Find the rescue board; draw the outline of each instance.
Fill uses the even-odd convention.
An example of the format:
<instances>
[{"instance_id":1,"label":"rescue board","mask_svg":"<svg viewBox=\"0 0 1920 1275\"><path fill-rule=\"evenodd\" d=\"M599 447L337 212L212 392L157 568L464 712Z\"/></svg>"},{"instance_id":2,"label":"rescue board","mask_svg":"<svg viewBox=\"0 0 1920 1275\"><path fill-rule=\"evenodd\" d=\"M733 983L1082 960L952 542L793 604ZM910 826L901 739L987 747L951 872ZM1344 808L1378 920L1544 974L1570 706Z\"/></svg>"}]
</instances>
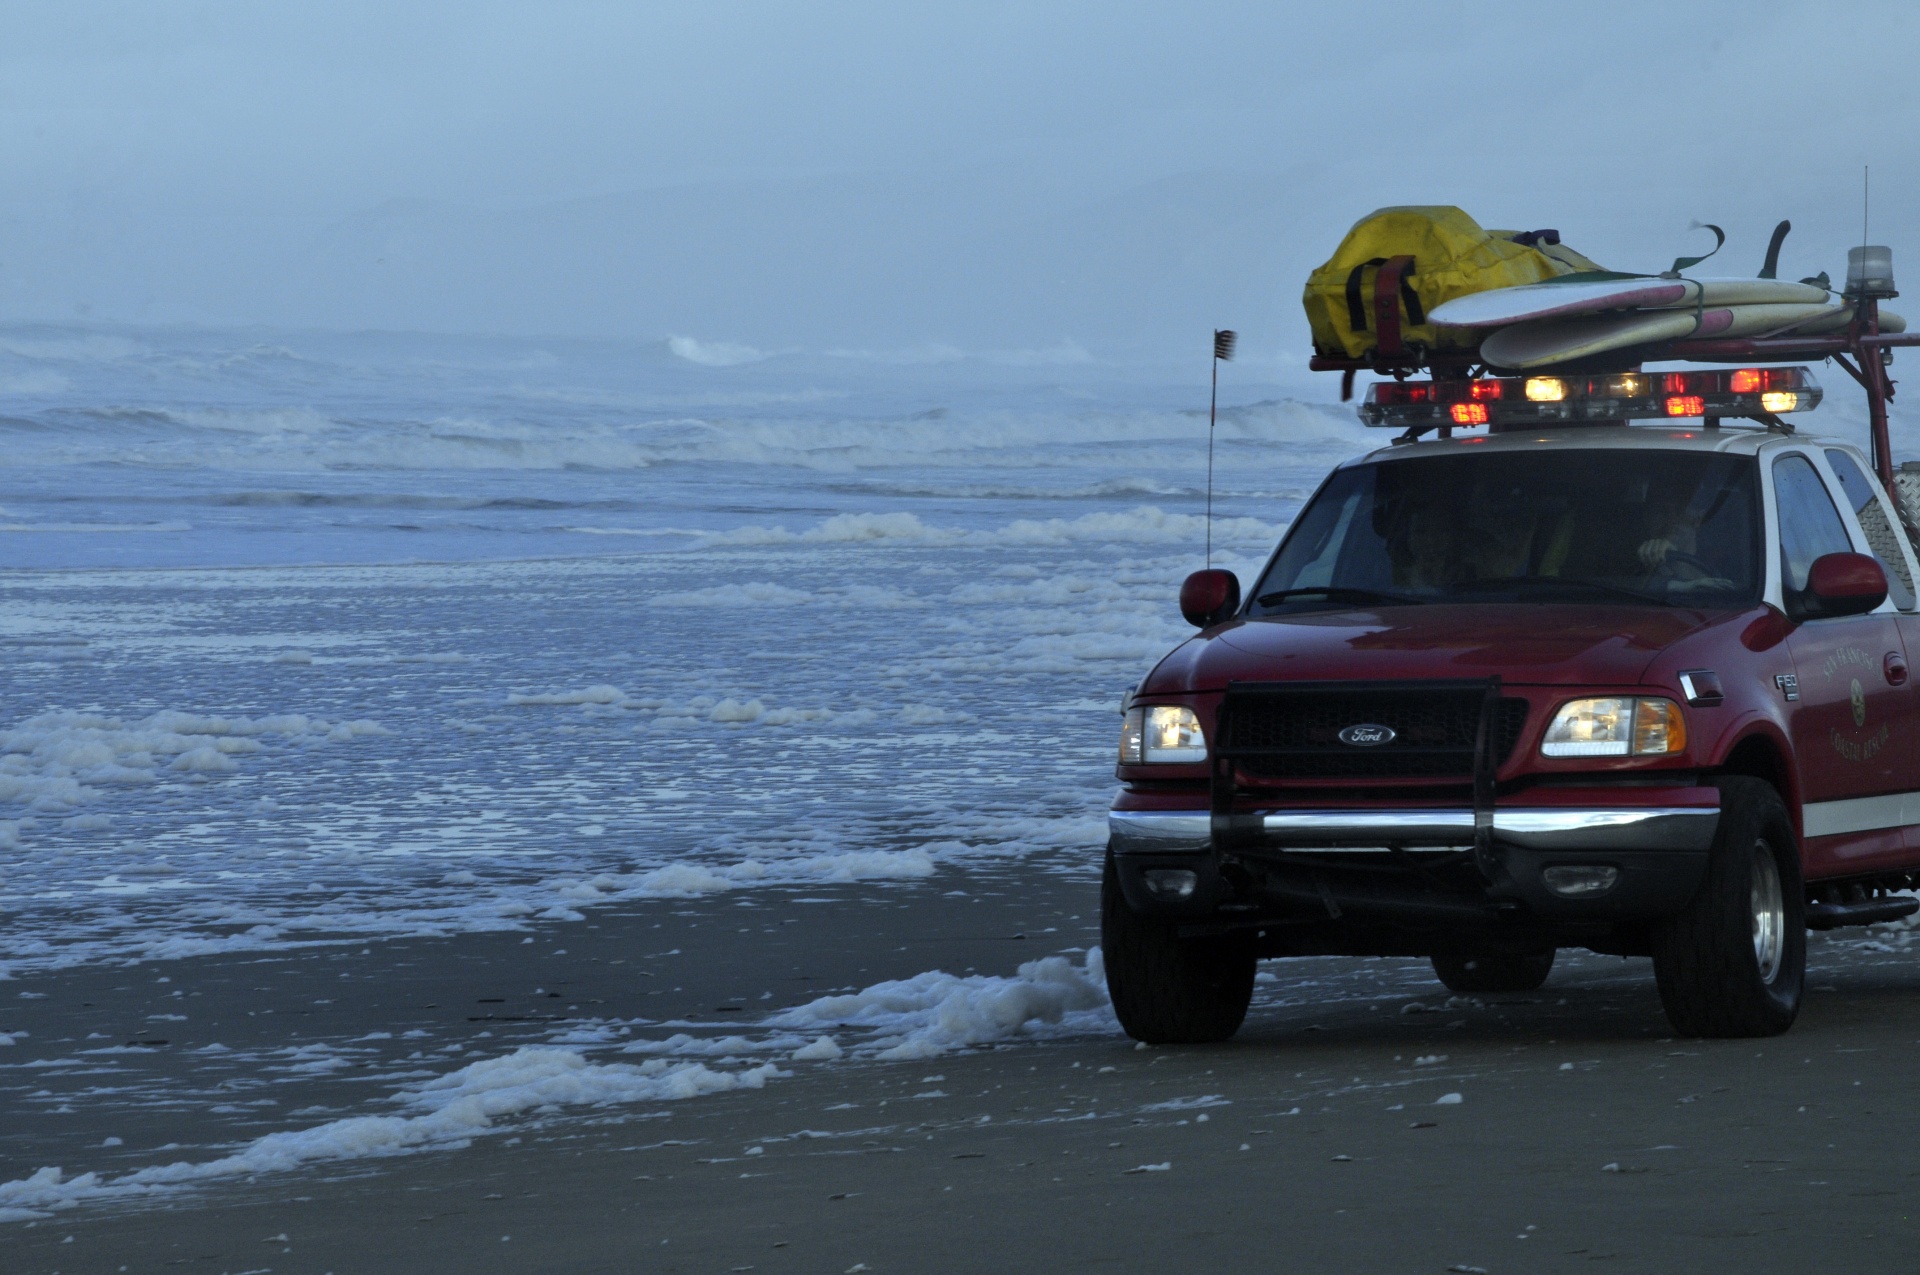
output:
<instances>
[{"instance_id":1,"label":"rescue board","mask_svg":"<svg viewBox=\"0 0 1920 1275\"><path fill-rule=\"evenodd\" d=\"M1853 319L1853 308L1849 305L1837 307L1837 312L1798 322L1772 332L1767 335L1811 335L1831 333L1844 330ZM1902 316L1882 308L1878 314L1879 320L1878 330L1884 334L1904 333L1907 329L1907 322Z\"/></svg>"},{"instance_id":2,"label":"rescue board","mask_svg":"<svg viewBox=\"0 0 1920 1275\"><path fill-rule=\"evenodd\" d=\"M1839 303L1800 303L1723 305L1702 310L1657 310L1548 319L1512 324L1485 337L1479 350L1488 365L1513 369L1526 369L1582 359L1638 345L1677 339L1755 336L1769 334L1810 322L1828 321L1851 308Z\"/></svg>"},{"instance_id":3,"label":"rescue board","mask_svg":"<svg viewBox=\"0 0 1920 1275\"><path fill-rule=\"evenodd\" d=\"M1785 331L1797 329L1808 323L1839 318L1843 326L1853 311L1853 305L1836 300L1821 304L1799 303L1736 305L1724 312L1729 316L1718 329L1708 333L1704 321L1701 335L1729 337L1770 336ZM1708 311L1707 314L1716 315L1722 311Z\"/></svg>"},{"instance_id":4,"label":"rescue board","mask_svg":"<svg viewBox=\"0 0 1920 1275\"><path fill-rule=\"evenodd\" d=\"M1427 317L1435 324L1469 327L1502 327L1510 324L1560 318L1575 318L1616 310L1655 310L1687 307L1801 303L1816 304L1827 302L1829 292L1814 285L1789 281L1754 278L1671 279L1656 277L1540 283L1493 289L1454 298L1434 308Z\"/></svg>"}]
</instances>

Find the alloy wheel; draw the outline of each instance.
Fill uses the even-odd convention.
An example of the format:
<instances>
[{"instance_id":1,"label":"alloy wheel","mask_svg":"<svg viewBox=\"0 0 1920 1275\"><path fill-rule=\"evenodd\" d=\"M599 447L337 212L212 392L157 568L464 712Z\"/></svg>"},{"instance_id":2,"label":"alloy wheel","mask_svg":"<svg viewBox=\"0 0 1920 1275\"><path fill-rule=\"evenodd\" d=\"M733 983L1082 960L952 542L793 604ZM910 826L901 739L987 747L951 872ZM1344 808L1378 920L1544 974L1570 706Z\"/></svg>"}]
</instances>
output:
<instances>
[{"instance_id":1,"label":"alloy wheel","mask_svg":"<svg viewBox=\"0 0 1920 1275\"><path fill-rule=\"evenodd\" d=\"M1755 959L1762 981L1771 984L1781 968L1785 935L1785 909L1779 872L1773 852L1765 840L1757 840L1752 850L1751 892L1752 935Z\"/></svg>"}]
</instances>

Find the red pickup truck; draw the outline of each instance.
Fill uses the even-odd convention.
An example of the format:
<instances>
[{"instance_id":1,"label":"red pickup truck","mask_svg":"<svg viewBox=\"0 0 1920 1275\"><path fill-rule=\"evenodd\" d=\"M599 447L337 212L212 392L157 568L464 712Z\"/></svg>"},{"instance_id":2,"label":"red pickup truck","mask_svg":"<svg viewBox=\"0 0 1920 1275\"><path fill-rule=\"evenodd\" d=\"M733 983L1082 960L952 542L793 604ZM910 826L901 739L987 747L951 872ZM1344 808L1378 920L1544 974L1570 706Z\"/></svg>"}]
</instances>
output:
<instances>
[{"instance_id":1,"label":"red pickup truck","mask_svg":"<svg viewBox=\"0 0 1920 1275\"><path fill-rule=\"evenodd\" d=\"M1127 698L1103 887L1103 944L1111 996L1125 1030L1146 1042L1220 1041L1240 1028L1260 958L1322 954L1429 956L1443 983L1460 993L1525 992L1544 983L1559 947L1649 957L1672 1026L1683 1035L1750 1036L1786 1031L1802 999L1806 931L1895 919L1920 909L1903 891L1920 882L1920 696L1908 660L1920 657L1919 567L1899 508L1852 445L1796 434L1772 413L1765 428L1722 425L1709 403L1704 421L1536 420L1458 436L1409 437L1338 467L1303 506L1245 598L1229 572L1198 572L1182 587L1182 611L1201 631L1166 656ZM1386 381L1362 416L1410 398ZM1802 403L1819 392L1796 368Z\"/></svg>"}]
</instances>

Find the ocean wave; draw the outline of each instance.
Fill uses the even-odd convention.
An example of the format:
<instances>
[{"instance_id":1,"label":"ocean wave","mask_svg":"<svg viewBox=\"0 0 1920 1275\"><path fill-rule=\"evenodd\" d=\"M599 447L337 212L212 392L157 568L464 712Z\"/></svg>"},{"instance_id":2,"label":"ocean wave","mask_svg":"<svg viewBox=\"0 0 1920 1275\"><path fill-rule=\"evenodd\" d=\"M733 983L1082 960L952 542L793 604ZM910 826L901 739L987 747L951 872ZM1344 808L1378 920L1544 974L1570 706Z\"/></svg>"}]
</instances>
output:
<instances>
[{"instance_id":1,"label":"ocean wave","mask_svg":"<svg viewBox=\"0 0 1920 1275\"><path fill-rule=\"evenodd\" d=\"M1067 339L1053 346L969 351L950 344L935 342L914 346L889 349L857 348L837 348L826 351L827 357L853 362L900 366L960 364L971 361L995 366L1019 368L1085 366L1097 364L1098 359L1077 342Z\"/></svg>"},{"instance_id":2,"label":"ocean wave","mask_svg":"<svg viewBox=\"0 0 1920 1275\"><path fill-rule=\"evenodd\" d=\"M618 500L573 501L527 496L438 496L412 493L348 492L287 491L250 491L168 498L169 502L245 508L323 508L461 510L530 510L627 509L640 507L637 502Z\"/></svg>"},{"instance_id":3,"label":"ocean wave","mask_svg":"<svg viewBox=\"0 0 1920 1275\"><path fill-rule=\"evenodd\" d=\"M1035 500L1085 499L1133 496L1186 496L1198 494L1203 488L1146 477L1128 476L1094 482L1053 487L1043 485L1014 483L946 483L923 481L877 481L828 485L827 489L862 494L972 500L980 499Z\"/></svg>"},{"instance_id":4,"label":"ocean wave","mask_svg":"<svg viewBox=\"0 0 1920 1275\"><path fill-rule=\"evenodd\" d=\"M1028 470L1126 466L1127 473L1076 484L1080 495L1171 495L1194 489L1205 464L1205 425L1184 411L924 408L896 413L807 415L777 404L764 413L658 415L572 405L490 412L473 409L376 419L313 405L218 406L121 402L61 406L0 419L14 466L94 464L175 469L300 472L541 470L638 471L665 464L712 463L850 473L894 469ZM1341 409L1286 400L1240 408L1221 419L1217 438L1223 448L1283 445L1303 460L1344 455L1371 441ZM1057 495L1041 483L1023 481L931 482L922 475L903 483L898 494L1039 498Z\"/></svg>"},{"instance_id":5,"label":"ocean wave","mask_svg":"<svg viewBox=\"0 0 1920 1275\"><path fill-rule=\"evenodd\" d=\"M750 346L723 342L702 342L690 337L674 336L667 340L668 349L677 357L700 365L714 367L729 367L759 362L768 358L767 354Z\"/></svg>"},{"instance_id":6,"label":"ocean wave","mask_svg":"<svg viewBox=\"0 0 1920 1275\"><path fill-rule=\"evenodd\" d=\"M124 337L99 333L74 332L36 336L12 335L0 337L0 354L27 360L84 363L114 362L148 354L149 347Z\"/></svg>"},{"instance_id":7,"label":"ocean wave","mask_svg":"<svg viewBox=\"0 0 1920 1275\"><path fill-rule=\"evenodd\" d=\"M717 546L767 546L791 544L857 544L874 542L1037 546L1081 542L1148 544L1196 544L1207 531L1208 520L1200 515L1171 513L1154 506L1138 506L1130 510L1093 512L1070 519L1017 519L999 527L967 529L928 524L909 511L838 514L799 531L780 526L750 525L708 535L707 543ZM1211 521L1212 537L1223 543L1272 543L1286 525L1245 517L1217 517Z\"/></svg>"},{"instance_id":8,"label":"ocean wave","mask_svg":"<svg viewBox=\"0 0 1920 1275\"><path fill-rule=\"evenodd\" d=\"M170 533L192 531L192 525L185 522L172 521L148 523L90 523L84 522L0 523L0 533L57 533L80 534L115 533Z\"/></svg>"},{"instance_id":9,"label":"ocean wave","mask_svg":"<svg viewBox=\"0 0 1920 1275\"><path fill-rule=\"evenodd\" d=\"M0 372L0 393L17 396L53 395L63 393L72 388L70 378L57 372L43 369L14 373Z\"/></svg>"}]
</instances>

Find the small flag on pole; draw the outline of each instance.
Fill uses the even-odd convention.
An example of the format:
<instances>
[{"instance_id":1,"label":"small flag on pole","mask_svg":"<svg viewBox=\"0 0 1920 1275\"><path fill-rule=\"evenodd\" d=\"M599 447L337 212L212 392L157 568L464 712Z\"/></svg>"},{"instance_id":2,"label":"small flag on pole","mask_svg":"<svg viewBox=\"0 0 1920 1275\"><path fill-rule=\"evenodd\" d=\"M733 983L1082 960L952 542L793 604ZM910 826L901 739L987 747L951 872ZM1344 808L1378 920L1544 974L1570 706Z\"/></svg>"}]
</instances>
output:
<instances>
[{"instance_id":1,"label":"small flag on pole","mask_svg":"<svg viewBox=\"0 0 1920 1275\"><path fill-rule=\"evenodd\" d=\"M1214 359L1224 361L1230 361L1233 357L1237 336L1233 330L1214 330Z\"/></svg>"}]
</instances>

